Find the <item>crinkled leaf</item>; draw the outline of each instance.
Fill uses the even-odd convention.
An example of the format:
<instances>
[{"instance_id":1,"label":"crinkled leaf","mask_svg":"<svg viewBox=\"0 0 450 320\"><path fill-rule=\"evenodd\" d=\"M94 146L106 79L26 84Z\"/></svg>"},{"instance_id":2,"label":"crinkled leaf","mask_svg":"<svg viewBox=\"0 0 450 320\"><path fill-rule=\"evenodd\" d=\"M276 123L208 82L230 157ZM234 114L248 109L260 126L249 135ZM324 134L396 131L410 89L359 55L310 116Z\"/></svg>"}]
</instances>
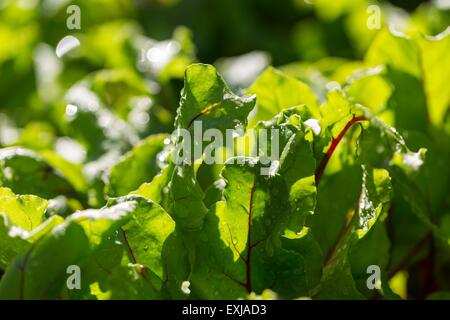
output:
<instances>
[{"instance_id":1,"label":"crinkled leaf","mask_svg":"<svg viewBox=\"0 0 450 320\"><path fill-rule=\"evenodd\" d=\"M237 127L246 125L249 112L253 109L255 102L255 96L241 97L234 94L225 83L214 67L202 64L193 64L186 69L184 82L184 86L175 123L176 128L191 129L195 120L201 121L203 130L212 128L221 130L224 133L226 129L234 129Z\"/></svg>"},{"instance_id":2,"label":"crinkled leaf","mask_svg":"<svg viewBox=\"0 0 450 320\"><path fill-rule=\"evenodd\" d=\"M71 265L81 265L104 240L120 227L129 217L129 213L135 209L136 203L131 200L112 207L99 210L92 209L75 213L34 244L25 252L17 257L7 270L0 283L0 297L4 299L52 299L57 298L66 282L67 276L66 270Z\"/></svg>"},{"instance_id":3,"label":"crinkled leaf","mask_svg":"<svg viewBox=\"0 0 450 320\"><path fill-rule=\"evenodd\" d=\"M166 240L174 231L175 227L175 223L170 216L159 205L138 196L133 195L128 197L114 199L109 203L120 203L123 201L133 201L137 202L136 209L132 212L130 221L123 226L120 230L123 242L126 247L131 259L134 264L140 264L146 267L160 279L160 287L164 279L163 274L162 250Z\"/></svg>"},{"instance_id":4,"label":"crinkled leaf","mask_svg":"<svg viewBox=\"0 0 450 320\"><path fill-rule=\"evenodd\" d=\"M241 164L227 163L222 174L227 184L224 191L225 201L218 202L211 209L205 219L204 230L199 238L195 263L193 273L190 278L193 293L203 298L217 298L219 290L229 298L245 297L246 292L254 291L258 293L270 286L277 292L288 297L307 292L308 288L307 269L305 259L300 248L292 249L297 246L292 243L287 249L282 246L288 239L281 240L281 236L288 222L290 210L287 199L287 188L282 178L278 176L270 177L260 176L260 166L254 159L248 158Z\"/></svg>"}]
</instances>

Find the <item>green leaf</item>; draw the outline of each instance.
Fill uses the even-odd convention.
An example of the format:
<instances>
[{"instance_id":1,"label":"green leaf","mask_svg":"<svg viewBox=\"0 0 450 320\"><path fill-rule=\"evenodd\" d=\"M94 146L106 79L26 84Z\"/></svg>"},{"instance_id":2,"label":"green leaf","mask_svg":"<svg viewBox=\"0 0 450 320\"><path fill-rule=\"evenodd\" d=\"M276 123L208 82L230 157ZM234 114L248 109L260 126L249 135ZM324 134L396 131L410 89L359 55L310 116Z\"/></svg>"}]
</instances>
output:
<instances>
[{"instance_id":1,"label":"green leaf","mask_svg":"<svg viewBox=\"0 0 450 320\"><path fill-rule=\"evenodd\" d=\"M367 280L369 276L366 269L370 266L376 266L380 268L381 272L381 288L384 290L383 295L390 294L390 290L387 281L388 275L386 271L389 262L390 242L385 227L382 223L386 216L390 205L392 194L392 190L391 179L388 172L382 169L372 169L369 167L363 167L363 173L362 190L358 205L357 220L354 227L357 228L356 233L357 237L350 249L348 258L351 266L352 274L357 286L358 290L368 298L372 298L376 294L367 287Z\"/></svg>"},{"instance_id":2,"label":"green leaf","mask_svg":"<svg viewBox=\"0 0 450 320\"><path fill-rule=\"evenodd\" d=\"M386 76L387 81L391 83L393 90L392 94L388 102L388 108L393 110L395 118L395 124L398 130L416 130L425 131L427 120L428 122L427 109L427 103L422 82L423 70L419 48L415 40L409 36L401 33L395 33L387 29L383 29L378 35L367 52L365 60L371 66L385 65L387 68Z\"/></svg>"},{"instance_id":3,"label":"green leaf","mask_svg":"<svg viewBox=\"0 0 450 320\"><path fill-rule=\"evenodd\" d=\"M36 196L30 195L15 195L9 188L0 188L0 213L5 214L9 221L15 225L25 230L30 231L40 225L44 220L44 213L48 203L47 201Z\"/></svg>"},{"instance_id":4,"label":"green leaf","mask_svg":"<svg viewBox=\"0 0 450 320\"><path fill-rule=\"evenodd\" d=\"M396 128L402 132L405 132L415 130L423 132L426 132L426 126L429 121L427 113L427 103L426 98L421 80L405 72L389 67L387 71L386 77L393 87L395 88L388 102L388 110L392 110Z\"/></svg>"},{"instance_id":5,"label":"green leaf","mask_svg":"<svg viewBox=\"0 0 450 320\"><path fill-rule=\"evenodd\" d=\"M178 227L177 230L169 236L165 243L162 253L163 260L165 268L165 281L164 292L172 299L177 299L200 298L194 291L189 295L182 291L182 284L189 279L196 257L196 249L195 247L199 236L199 232L195 230L194 231L180 230Z\"/></svg>"},{"instance_id":6,"label":"green leaf","mask_svg":"<svg viewBox=\"0 0 450 320\"><path fill-rule=\"evenodd\" d=\"M331 90L327 95L327 100L320 108L320 112L322 116L320 120L320 128L329 128L333 137L336 137L350 120L355 116L358 116L362 114L362 112L358 106L347 97L343 91L339 89Z\"/></svg>"},{"instance_id":7,"label":"green leaf","mask_svg":"<svg viewBox=\"0 0 450 320\"><path fill-rule=\"evenodd\" d=\"M15 257L24 252L29 248L31 244L35 242L52 230L57 225L63 222L63 218L57 216L53 216L32 230L28 231L11 223L8 217L2 213L0 213L3 221L0 224L0 243L2 244L0 248L0 269L6 270L14 259Z\"/></svg>"},{"instance_id":8,"label":"green leaf","mask_svg":"<svg viewBox=\"0 0 450 320\"><path fill-rule=\"evenodd\" d=\"M151 181L153 178L160 170L159 164L157 156L164 148L164 142L168 137L169 135L161 134L149 137L137 145L130 151L124 155L121 159L111 170L109 176L109 183L107 186L107 194L112 197L123 196L134 190L146 181Z\"/></svg>"},{"instance_id":9,"label":"green leaf","mask_svg":"<svg viewBox=\"0 0 450 320\"><path fill-rule=\"evenodd\" d=\"M183 89L180 104L175 122L176 128L191 129L194 121L201 121L203 130L213 128L221 130L223 133L227 129L234 129L238 127L246 125L249 112L253 109L255 102L255 96L241 97L234 94L225 83L214 67L202 64L193 64L186 69Z\"/></svg>"},{"instance_id":10,"label":"green leaf","mask_svg":"<svg viewBox=\"0 0 450 320\"><path fill-rule=\"evenodd\" d=\"M289 224L289 229L295 233L299 232L302 230L306 217L314 212L316 201L316 196L315 173L316 163L311 145L309 129L301 120L302 107L295 107L286 109L271 120L258 123L256 129L279 130L279 139L276 141L279 145L280 157L278 165L272 174L280 174L284 179L289 189L289 200L292 210L291 222ZM272 140L269 136L267 140L268 150L271 146ZM276 165L278 160L273 160L271 166ZM265 156L260 149L260 157ZM259 145L263 141L258 141Z\"/></svg>"},{"instance_id":11,"label":"green leaf","mask_svg":"<svg viewBox=\"0 0 450 320\"><path fill-rule=\"evenodd\" d=\"M321 106L320 111L322 116L320 122L322 127L326 128L337 122L341 121L342 119L346 118L351 114L352 106L349 100L344 97L343 93L339 90L333 90L328 93L327 102Z\"/></svg>"},{"instance_id":12,"label":"green leaf","mask_svg":"<svg viewBox=\"0 0 450 320\"><path fill-rule=\"evenodd\" d=\"M154 202L159 204L167 209L168 204L167 203L169 195L168 196L169 190L168 185L172 178L175 166L173 163L170 163L162 169L160 173L155 176L152 181L148 183L144 183L136 190L130 193L133 194L140 195Z\"/></svg>"},{"instance_id":13,"label":"green leaf","mask_svg":"<svg viewBox=\"0 0 450 320\"><path fill-rule=\"evenodd\" d=\"M363 166L362 189L357 205L357 209L352 213L352 217L343 228L338 240L328 253L328 257L325 261L325 267L322 279L313 296L318 299L364 299L363 294L357 288L364 288L365 294L375 294L365 289L365 282L368 276L364 277L364 273L369 265L376 265L381 268L386 267L389 247L386 237L382 235L381 242L364 242L365 237L372 237L376 229L375 225L380 224L390 205L392 189L388 172L383 169L374 169Z\"/></svg>"},{"instance_id":14,"label":"green leaf","mask_svg":"<svg viewBox=\"0 0 450 320\"><path fill-rule=\"evenodd\" d=\"M416 77L419 77L421 72L418 65L419 57L418 48L409 36L401 33L394 33L386 28L381 31L378 34L368 50L365 59L371 66L384 65L389 65L400 71L407 73Z\"/></svg>"},{"instance_id":15,"label":"green leaf","mask_svg":"<svg viewBox=\"0 0 450 320\"><path fill-rule=\"evenodd\" d=\"M203 202L204 194L199 185L195 179L193 168L187 165L182 166L178 166L174 171L169 187L169 201L166 209L170 214L180 228L184 228L192 230L201 229L204 218L208 210L207 209Z\"/></svg>"},{"instance_id":16,"label":"green leaf","mask_svg":"<svg viewBox=\"0 0 450 320\"><path fill-rule=\"evenodd\" d=\"M131 259L131 263L143 265L147 268L160 279L160 287L164 281L163 272L162 251L166 240L175 231L175 223L167 212L164 211L159 205L149 201L142 197L134 195L115 199L109 202L110 204L133 201L137 203L136 209L132 212L130 221L121 228L121 235Z\"/></svg>"},{"instance_id":17,"label":"green leaf","mask_svg":"<svg viewBox=\"0 0 450 320\"><path fill-rule=\"evenodd\" d=\"M80 165L73 163L67 160L53 152L49 150L43 150L38 153L49 163L49 164L61 172L64 176L74 187L77 191L81 192L85 192L87 187L87 183L82 171L82 169Z\"/></svg>"},{"instance_id":18,"label":"green leaf","mask_svg":"<svg viewBox=\"0 0 450 320\"><path fill-rule=\"evenodd\" d=\"M194 268L190 278L193 294L203 298L217 298L220 292L220 296L231 299L243 297L252 291L259 293L269 286L284 296L291 297L307 292L308 288L306 257L299 248L293 250L294 244L287 248L282 247L288 238L281 242L281 236L288 222L290 211L287 199L287 188L281 176L267 177L260 175L260 165L251 158L242 159L240 164L227 163L222 173L223 177L227 184L224 191L225 201L218 202L211 209L206 217L203 231L199 236ZM278 271L283 265L283 272Z\"/></svg>"},{"instance_id":19,"label":"green leaf","mask_svg":"<svg viewBox=\"0 0 450 320\"><path fill-rule=\"evenodd\" d=\"M297 291L299 289L300 293L306 295L310 295L312 291L320 281L322 275L323 269L322 263L324 258L323 253L318 242L314 236L311 229L305 226L299 233L285 233L281 239L283 249L290 251L294 255L298 256L304 265L304 272L302 282L304 281L304 288L295 288L296 284L290 283L291 274L287 273L284 282L286 287L291 287L293 291Z\"/></svg>"},{"instance_id":20,"label":"green leaf","mask_svg":"<svg viewBox=\"0 0 450 320\"><path fill-rule=\"evenodd\" d=\"M413 211L422 221L428 225L438 233L439 232L430 220L431 214L428 202L430 202L426 195L416 182L416 179L425 161L426 149L421 149L417 152L413 152L409 150L402 136L393 128L388 126L375 117L370 120L370 125L367 129L363 131L360 141L361 150L360 161L374 167L387 169L392 177L395 187L407 201L411 204Z\"/></svg>"},{"instance_id":21,"label":"green leaf","mask_svg":"<svg viewBox=\"0 0 450 320\"><path fill-rule=\"evenodd\" d=\"M312 232L319 243L322 250L326 255L331 250L340 236L341 230L343 230L348 222L348 215L353 209L358 200L358 196L361 189L361 170L359 166L354 165L345 167L336 173L330 174L327 178L322 180L317 196L317 205L314 214L308 218L306 225L311 228ZM345 188L341 187L345 185Z\"/></svg>"},{"instance_id":22,"label":"green leaf","mask_svg":"<svg viewBox=\"0 0 450 320\"><path fill-rule=\"evenodd\" d=\"M424 83L424 87L427 99L429 113L431 122L436 125L441 125L450 106L450 91L448 88L448 73L441 71L450 69L450 58L448 53L450 49L450 28L447 28L444 32L434 37L427 37L418 41L420 50L421 58L422 78Z\"/></svg>"},{"instance_id":23,"label":"green leaf","mask_svg":"<svg viewBox=\"0 0 450 320\"><path fill-rule=\"evenodd\" d=\"M311 89L305 84L300 81L288 76L273 68L269 67L246 91L250 94L256 94L257 98L257 104L256 113L252 120L253 125L258 121L271 119L285 108L293 107L301 105L306 105L306 112L312 117L317 118L319 114L317 99Z\"/></svg>"},{"instance_id":24,"label":"green leaf","mask_svg":"<svg viewBox=\"0 0 450 320\"><path fill-rule=\"evenodd\" d=\"M194 170L190 165L177 166L170 162L166 167L164 167L159 175L156 175L151 183L145 183L132 193L145 197L162 206L171 216L177 223L178 227L189 230L197 230L202 228L203 220L208 210L204 203L205 194L196 180Z\"/></svg>"},{"instance_id":25,"label":"green leaf","mask_svg":"<svg viewBox=\"0 0 450 320\"><path fill-rule=\"evenodd\" d=\"M150 277L148 270L140 265L129 264L129 265L116 268L111 272L105 284L106 294L108 295L108 299L115 300L126 300L161 299L160 293L154 288L152 286L149 279ZM145 279L143 276L144 273Z\"/></svg>"},{"instance_id":26,"label":"green leaf","mask_svg":"<svg viewBox=\"0 0 450 320\"><path fill-rule=\"evenodd\" d=\"M13 263L7 270L0 283L0 299L54 299L58 297L66 282L68 276L66 272L67 268L72 265L77 265L81 267L84 262L106 238L110 236L122 225L128 220L130 212L136 208L136 202L130 201L121 203L115 206L98 210L89 210L78 212L67 218L65 222L56 227L52 231L36 242L25 252L17 257Z\"/></svg>"},{"instance_id":27,"label":"green leaf","mask_svg":"<svg viewBox=\"0 0 450 320\"><path fill-rule=\"evenodd\" d=\"M449 29L434 37L424 37L420 36L412 37L400 33L395 34L385 29L378 35L368 51L365 60L372 66L383 64L389 67L388 77L392 82L395 88L394 95L391 99L390 103L394 109L398 109L397 115L399 128L409 128L425 130L425 123L429 120L436 125L441 125L449 106L450 94L447 86L448 78L440 71L447 69L450 65L450 60L447 54L450 44Z\"/></svg>"},{"instance_id":28,"label":"green leaf","mask_svg":"<svg viewBox=\"0 0 450 320\"><path fill-rule=\"evenodd\" d=\"M388 105L388 101L394 90L389 80L384 78L385 69L379 66L377 67L364 69L355 71L347 81L347 83L344 89L347 94L358 103L372 110L375 114L379 114L386 110ZM375 91L377 94L373 94Z\"/></svg>"},{"instance_id":29,"label":"green leaf","mask_svg":"<svg viewBox=\"0 0 450 320\"><path fill-rule=\"evenodd\" d=\"M17 255L22 252L25 251L29 244L24 240L19 238L11 237L10 234L11 227L7 218L3 213L0 213L0 270L6 270L6 269Z\"/></svg>"},{"instance_id":30,"label":"green leaf","mask_svg":"<svg viewBox=\"0 0 450 320\"><path fill-rule=\"evenodd\" d=\"M74 187L59 169L54 167L41 156L29 150L20 148L8 148L4 149L0 149L0 185L10 188L16 193L21 194L34 194L47 199L53 198L61 194L73 198L83 199L83 197L76 191ZM57 161L50 161L54 164L57 164Z\"/></svg>"},{"instance_id":31,"label":"green leaf","mask_svg":"<svg viewBox=\"0 0 450 320\"><path fill-rule=\"evenodd\" d=\"M211 185L208 188L205 192L205 196L204 201L205 206L209 208L214 204L224 198L222 196L225 183L223 179L220 179L216 181Z\"/></svg>"}]
</instances>

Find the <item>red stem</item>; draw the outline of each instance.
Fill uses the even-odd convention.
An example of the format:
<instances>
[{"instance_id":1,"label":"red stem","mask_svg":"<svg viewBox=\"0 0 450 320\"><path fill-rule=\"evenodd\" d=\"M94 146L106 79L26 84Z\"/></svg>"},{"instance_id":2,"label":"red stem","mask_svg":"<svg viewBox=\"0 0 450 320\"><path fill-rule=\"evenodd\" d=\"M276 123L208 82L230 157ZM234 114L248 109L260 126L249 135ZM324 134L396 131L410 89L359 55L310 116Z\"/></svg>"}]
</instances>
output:
<instances>
[{"instance_id":1,"label":"red stem","mask_svg":"<svg viewBox=\"0 0 450 320\"><path fill-rule=\"evenodd\" d=\"M316 185L319 186L320 180L327 165L330 159L338 145L348 130L356 123L362 121L366 121L367 119L363 116L359 116L357 117L353 116L353 117L346 125L336 138L333 138L333 139L329 148L326 154L316 171L315 176Z\"/></svg>"}]
</instances>

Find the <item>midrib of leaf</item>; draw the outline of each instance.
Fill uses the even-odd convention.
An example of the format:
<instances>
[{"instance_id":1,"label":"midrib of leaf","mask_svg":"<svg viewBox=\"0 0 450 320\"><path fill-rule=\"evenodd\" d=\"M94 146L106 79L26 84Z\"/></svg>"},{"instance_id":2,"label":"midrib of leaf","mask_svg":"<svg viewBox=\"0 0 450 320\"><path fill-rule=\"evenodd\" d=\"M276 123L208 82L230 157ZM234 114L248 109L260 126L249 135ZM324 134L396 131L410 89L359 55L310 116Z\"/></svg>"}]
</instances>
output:
<instances>
[{"instance_id":1,"label":"midrib of leaf","mask_svg":"<svg viewBox=\"0 0 450 320\"><path fill-rule=\"evenodd\" d=\"M42 238L34 242L29 249L25 254L23 262L19 265L15 265L20 271L20 277L19 292L20 300L25 300L25 274L29 259L33 251L36 246L40 241Z\"/></svg>"},{"instance_id":2,"label":"midrib of leaf","mask_svg":"<svg viewBox=\"0 0 450 320\"><path fill-rule=\"evenodd\" d=\"M250 191L250 201L248 213L248 230L247 249L246 270L246 288L248 293L251 293L251 251L253 247L251 243L252 221L253 197L254 193L255 182L254 180Z\"/></svg>"},{"instance_id":3,"label":"midrib of leaf","mask_svg":"<svg viewBox=\"0 0 450 320\"><path fill-rule=\"evenodd\" d=\"M124 243L127 250L129 256L133 264L137 264L137 260L133 251L131 247L127 238L126 232L122 229L124 228L120 228L121 236L122 234L123 243Z\"/></svg>"},{"instance_id":4,"label":"midrib of leaf","mask_svg":"<svg viewBox=\"0 0 450 320\"><path fill-rule=\"evenodd\" d=\"M192 124L192 123L200 117L208 114L213 110L220 106L223 103L220 101L212 104L211 104L202 110L189 121L188 128L190 128Z\"/></svg>"},{"instance_id":5,"label":"midrib of leaf","mask_svg":"<svg viewBox=\"0 0 450 320\"><path fill-rule=\"evenodd\" d=\"M248 217L247 222L248 226L247 245L246 243L247 250L247 254L245 258L242 255L240 251L236 248L231 231L228 225L228 229L230 234L230 242L234 249L238 254L240 259L245 263L246 277L245 283L233 278L228 275L224 273L225 276L236 283L242 286L246 289L248 293L252 293L251 282L251 252L253 248L256 244L255 245L251 244L252 239L251 235L252 229L252 220L253 202L253 198L255 187L255 179L250 190L249 209L248 209L241 205L241 206L247 213Z\"/></svg>"},{"instance_id":6,"label":"midrib of leaf","mask_svg":"<svg viewBox=\"0 0 450 320\"><path fill-rule=\"evenodd\" d=\"M129 257L134 265L137 265L136 269L138 273L152 288L155 292L159 291L154 287L152 281L150 281L145 273L145 267L138 262L135 255L133 250L127 238L126 231L121 228L119 229L121 234L123 242L127 250Z\"/></svg>"},{"instance_id":7,"label":"midrib of leaf","mask_svg":"<svg viewBox=\"0 0 450 320\"><path fill-rule=\"evenodd\" d=\"M25 290L25 270L27 266L29 258L29 257L31 254L31 248L26 254L22 265L19 267L20 271L20 300L25 300L24 294Z\"/></svg>"}]
</instances>

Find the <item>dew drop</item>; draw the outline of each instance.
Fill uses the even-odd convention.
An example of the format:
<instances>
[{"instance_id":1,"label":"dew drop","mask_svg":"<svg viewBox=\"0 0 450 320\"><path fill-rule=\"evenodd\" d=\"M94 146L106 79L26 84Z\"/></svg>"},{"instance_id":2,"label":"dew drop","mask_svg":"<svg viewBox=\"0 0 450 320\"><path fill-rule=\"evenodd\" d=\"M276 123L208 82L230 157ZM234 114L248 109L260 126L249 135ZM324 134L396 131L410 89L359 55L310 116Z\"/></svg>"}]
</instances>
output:
<instances>
[{"instance_id":1,"label":"dew drop","mask_svg":"<svg viewBox=\"0 0 450 320\"><path fill-rule=\"evenodd\" d=\"M7 180L12 180L13 176L13 171L11 167L5 167L3 171L4 175Z\"/></svg>"},{"instance_id":2,"label":"dew drop","mask_svg":"<svg viewBox=\"0 0 450 320\"><path fill-rule=\"evenodd\" d=\"M70 117L76 116L75 115L78 111L78 107L72 104L68 104L66 107L65 114Z\"/></svg>"},{"instance_id":3,"label":"dew drop","mask_svg":"<svg viewBox=\"0 0 450 320\"><path fill-rule=\"evenodd\" d=\"M190 282L188 281L183 281L181 286L181 290L184 294L188 295L192 292L191 291L189 287L190 287Z\"/></svg>"}]
</instances>

